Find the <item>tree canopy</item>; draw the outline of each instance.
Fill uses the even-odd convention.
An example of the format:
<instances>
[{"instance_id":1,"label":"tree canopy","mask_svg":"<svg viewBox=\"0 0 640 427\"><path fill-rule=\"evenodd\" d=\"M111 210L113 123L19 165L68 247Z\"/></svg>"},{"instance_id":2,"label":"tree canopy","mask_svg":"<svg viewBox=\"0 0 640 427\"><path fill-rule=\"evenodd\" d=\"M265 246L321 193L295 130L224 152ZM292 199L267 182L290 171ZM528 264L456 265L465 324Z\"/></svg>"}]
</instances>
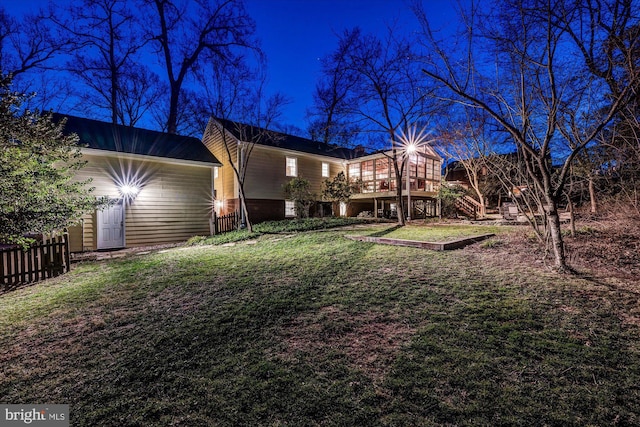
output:
<instances>
[{"instance_id":1,"label":"tree canopy","mask_svg":"<svg viewBox=\"0 0 640 427\"><path fill-rule=\"evenodd\" d=\"M70 225L85 212L94 209L104 202L91 195L91 189L87 188L88 181L74 181L74 173L85 164L80 158L80 150L77 135L64 135L64 122L54 123L50 114L41 114L37 111L20 111L21 102L26 98L23 94L12 92L9 77L1 76L0 84L0 242L7 243L26 244L29 240L26 233L49 233Z\"/></svg>"}]
</instances>

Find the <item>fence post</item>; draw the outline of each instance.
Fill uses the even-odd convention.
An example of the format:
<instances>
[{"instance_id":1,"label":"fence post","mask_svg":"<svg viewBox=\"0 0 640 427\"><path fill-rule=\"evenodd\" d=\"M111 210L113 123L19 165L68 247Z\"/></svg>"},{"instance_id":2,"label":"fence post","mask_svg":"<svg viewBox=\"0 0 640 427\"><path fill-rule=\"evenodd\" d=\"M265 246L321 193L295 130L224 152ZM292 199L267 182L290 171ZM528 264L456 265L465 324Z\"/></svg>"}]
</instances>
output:
<instances>
[{"instance_id":1,"label":"fence post","mask_svg":"<svg viewBox=\"0 0 640 427\"><path fill-rule=\"evenodd\" d=\"M65 270L62 272L68 272L71 270L70 265L70 252L69 237L68 233L65 232L63 236L64 240L64 256Z\"/></svg>"}]
</instances>

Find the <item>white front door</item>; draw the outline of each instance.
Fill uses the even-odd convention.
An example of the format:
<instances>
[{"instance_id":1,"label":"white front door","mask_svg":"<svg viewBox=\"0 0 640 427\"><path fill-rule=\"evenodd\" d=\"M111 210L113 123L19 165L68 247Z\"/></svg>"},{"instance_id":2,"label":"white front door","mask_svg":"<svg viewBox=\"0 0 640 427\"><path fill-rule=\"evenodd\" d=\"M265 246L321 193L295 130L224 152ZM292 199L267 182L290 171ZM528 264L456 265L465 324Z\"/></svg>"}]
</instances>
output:
<instances>
[{"instance_id":1,"label":"white front door","mask_svg":"<svg viewBox=\"0 0 640 427\"><path fill-rule=\"evenodd\" d=\"M124 209L122 200L116 201L116 203L101 210L97 211L97 249L108 249L121 248L125 246L124 221Z\"/></svg>"}]
</instances>

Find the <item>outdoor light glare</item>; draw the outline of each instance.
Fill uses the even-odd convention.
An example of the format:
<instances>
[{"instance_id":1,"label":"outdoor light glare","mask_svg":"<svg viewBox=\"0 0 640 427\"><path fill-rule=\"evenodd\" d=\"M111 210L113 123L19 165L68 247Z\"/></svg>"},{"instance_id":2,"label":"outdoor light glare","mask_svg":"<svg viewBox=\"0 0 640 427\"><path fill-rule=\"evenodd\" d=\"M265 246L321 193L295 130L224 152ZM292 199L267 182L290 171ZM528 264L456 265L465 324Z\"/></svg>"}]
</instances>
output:
<instances>
[{"instance_id":1,"label":"outdoor light glare","mask_svg":"<svg viewBox=\"0 0 640 427\"><path fill-rule=\"evenodd\" d=\"M400 146L404 150L404 154L406 165L406 179L407 201L407 220L411 221L411 184L410 169L411 155L417 152L418 148L432 142L432 140L427 140L428 132L425 126L419 132L415 126L410 126L405 133L401 128L396 135L397 140Z\"/></svg>"},{"instance_id":2,"label":"outdoor light glare","mask_svg":"<svg viewBox=\"0 0 640 427\"><path fill-rule=\"evenodd\" d=\"M127 197L131 198L136 196L139 192L140 191L139 187L138 187L134 185L124 184L125 185L121 185L119 189L121 194L126 197Z\"/></svg>"}]
</instances>

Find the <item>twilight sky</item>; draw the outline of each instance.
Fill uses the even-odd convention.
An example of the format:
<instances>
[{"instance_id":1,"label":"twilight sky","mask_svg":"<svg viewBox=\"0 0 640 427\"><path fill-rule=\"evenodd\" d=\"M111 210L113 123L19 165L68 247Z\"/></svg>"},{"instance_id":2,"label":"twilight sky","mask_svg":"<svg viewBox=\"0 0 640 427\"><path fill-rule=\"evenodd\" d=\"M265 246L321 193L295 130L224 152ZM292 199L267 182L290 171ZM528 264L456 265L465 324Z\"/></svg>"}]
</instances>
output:
<instances>
[{"instance_id":1,"label":"twilight sky","mask_svg":"<svg viewBox=\"0 0 640 427\"><path fill-rule=\"evenodd\" d=\"M286 124L304 128L305 109L312 104L312 96L319 73L319 58L331 53L337 46L337 34L348 28L359 26L365 33L376 33L384 36L388 24L395 22L401 27L411 31L416 29L417 25L415 18L409 9L407 0L247 0L247 6L250 14L256 20L258 33L269 62L269 86L271 90L283 92L294 101L286 107L282 122ZM442 25L446 25L451 18L453 0L423 0L424 5L429 14L430 18Z\"/></svg>"},{"instance_id":2,"label":"twilight sky","mask_svg":"<svg viewBox=\"0 0 640 427\"><path fill-rule=\"evenodd\" d=\"M293 101L285 109L280 124L305 129L305 110L312 104L312 96L319 73L319 59L333 51L337 44L337 35L344 30L359 26L365 33L376 33L384 36L388 24L394 23L409 32L416 29L416 21L408 6L410 0L245 0L248 11L257 24L257 35L268 58L268 89L273 92L282 92ZM431 20L437 26L447 26L452 17L453 0L422 0ZM35 10L46 5L48 0L0 0L4 8L12 15L17 17L25 12ZM57 4L64 4L66 0L58 0Z\"/></svg>"}]
</instances>

